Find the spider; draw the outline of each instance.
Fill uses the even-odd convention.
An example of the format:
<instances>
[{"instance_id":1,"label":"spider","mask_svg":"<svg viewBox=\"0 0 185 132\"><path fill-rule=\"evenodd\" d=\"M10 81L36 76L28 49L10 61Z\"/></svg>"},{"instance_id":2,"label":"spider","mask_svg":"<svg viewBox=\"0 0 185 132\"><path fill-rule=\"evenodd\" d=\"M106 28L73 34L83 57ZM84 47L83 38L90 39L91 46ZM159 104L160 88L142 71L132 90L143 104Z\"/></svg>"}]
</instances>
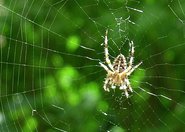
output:
<instances>
[{"instance_id":1,"label":"spider","mask_svg":"<svg viewBox=\"0 0 185 132\"><path fill-rule=\"evenodd\" d=\"M124 90L125 94L125 95L128 99L129 95L127 89L129 88L130 91L133 92L131 85L128 78L133 72L138 67L143 63L141 62L135 66L132 66L133 61L134 57L134 44L132 40L131 43L131 55L130 60L128 66L124 55L120 54L116 57L112 66L110 59L109 60L108 45L108 40L107 38L108 30L106 30L105 37L105 56L106 62L108 65L108 67L102 63L100 61L99 63L106 71L107 73L104 84L104 90L109 92L109 87L107 87L107 84L112 86L110 87L114 89L117 87L115 86L119 86L121 90ZM109 69L110 67L110 71Z\"/></svg>"}]
</instances>

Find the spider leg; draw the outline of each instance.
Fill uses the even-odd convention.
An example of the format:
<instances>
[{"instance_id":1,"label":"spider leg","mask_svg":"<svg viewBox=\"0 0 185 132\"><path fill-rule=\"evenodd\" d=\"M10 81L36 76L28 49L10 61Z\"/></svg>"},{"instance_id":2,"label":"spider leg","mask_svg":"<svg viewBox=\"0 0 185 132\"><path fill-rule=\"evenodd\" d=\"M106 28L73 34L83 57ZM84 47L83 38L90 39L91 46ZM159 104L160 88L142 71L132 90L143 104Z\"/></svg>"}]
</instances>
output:
<instances>
[{"instance_id":1,"label":"spider leg","mask_svg":"<svg viewBox=\"0 0 185 132\"><path fill-rule=\"evenodd\" d=\"M134 57L134 44L132 40L131 43L131 55L128 68L127 67L126 72L128 72L132 67L132 65Z\"/></svg>"},{"instance_id":2,"label":"spider leg","mask_svg":"<svg viewBox=\"0 0 185 132\"><path fill-rule=\"evenodd\" d=\"M107 86L108 83L112 83L111 80L111 78L109 77L112 73L113 72L109 70L107 66L100 62L99 63L101 66L102 67L107 71L107 76L104 83L104 90L109 92L109 88ZM112 87L113 89L113 84ZM110 81L109 82L109 80L110 80Z\"/></svg>"},{"instance_id":3,"label":"spider leg","mask_svg":"<svg viewBox=\"0 0 185 132\"><path fill-rule=\"evenodd\" d=\"M105 39L105 54L106 62L112 71L113 71L113 67L111 63L108 55L109 55L108 50L108 39L107 38L108 30L106 30Z\"/></svg>"},{"instance_id":4,"label":"spider leg","mask_svg":"<svg viewBox=\"0 0 185 132\"><path fill-rule=\"evenodd\" d=\"M104 90L109 92L109 87L108 89L107 85L109 81L109 78L106 78L104 84Z\"/></svg>"},{"instance_id":5,"label":"spider leg","mask_svg":"<svg viewBox=\"0 0 185 132\"><path fill-rule=\"evenodd\" d=\"M100 62L99 63L101 66L102 67L108 72L110 72L110 71L107 66Z\"/></svg>"},{"instance_id":6,"label":"spider leg","mask_svg":"<svg viewBox=\"0 0 185 132\"><path fill-rule=\"evenodd\" d=\"M115 89L116 87L113 83L111 86L112 89Z\"/></svg>"},{"instance_id":7,"label":"spider leg","mask_svg":"<svg viewBox=\"0 0 185 132\"><path fill-rule=\"evenodd\" d=\"M128 76L132 74L132 72L142 64L142 62L141 62L135 66L129 71L128 72L127 74Z\"/></svg>"},{"instance_id":8,"label":"spider leg","mask_svg":"<svg viewBox=\"0 0 185 132\"><path fill-rule=\"evenodd\" d=\"M121 88L120 86L121 91L123 88L125 92L125 95L128 99L129 96L126 85L124 84L126 83L121 82Z\"/></svg>"},{"instance_id":9,"label":"spider leg","mask_svg":"<svg viewBox=\"0 0 185 132\"><path fill-rule=\"evenodd\" d=\"M129 64L129 67L131 67L133 62L134 56L134 44L132 40L131 43L131 56Z\"/></svg>"},{"instance_id":10,"label":"spider leg","mask_svg":"<svg viewBox=\"0 0 185 132\"><path fill-rule=\"evenodd\" d=\"M125 81L130 91L133 92L133 90L131 86L130 82L128 78L126 78Z\"/></svg>"}]
</instances>

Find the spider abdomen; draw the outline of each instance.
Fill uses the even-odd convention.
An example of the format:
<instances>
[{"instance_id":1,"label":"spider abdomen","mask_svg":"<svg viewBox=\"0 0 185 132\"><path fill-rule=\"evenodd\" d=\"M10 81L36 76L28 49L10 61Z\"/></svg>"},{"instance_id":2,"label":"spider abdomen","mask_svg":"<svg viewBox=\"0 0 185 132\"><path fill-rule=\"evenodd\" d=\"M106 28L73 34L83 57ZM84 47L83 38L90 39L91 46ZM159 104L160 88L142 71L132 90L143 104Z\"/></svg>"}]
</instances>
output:
<instances>
[{"instance_id":1,"label":"spider abdomen","mask_svg":"<svg viewBox=\"0 0 185 132\"><path fill-rule=\"evenodd\" d=\"M120 54L121 55L118 55L114 61L113 66L114 71L118 71L120 73L124 71L126 64L124 55Z\"/></svg>"}]
</instances>

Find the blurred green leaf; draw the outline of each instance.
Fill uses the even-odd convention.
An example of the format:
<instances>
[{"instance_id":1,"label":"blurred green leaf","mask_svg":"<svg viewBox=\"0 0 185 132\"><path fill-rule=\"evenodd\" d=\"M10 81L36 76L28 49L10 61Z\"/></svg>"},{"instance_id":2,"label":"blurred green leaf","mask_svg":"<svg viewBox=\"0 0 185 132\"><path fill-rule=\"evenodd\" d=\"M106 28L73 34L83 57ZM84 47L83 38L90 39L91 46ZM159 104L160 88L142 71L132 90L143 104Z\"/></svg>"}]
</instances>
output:
<instances>
[{"instance_id":1,"label":"blurred green leaf","mask_svg":"<svg viewBox=\"0 0 185 132\"><path fill-rule=\"evenodd\" d=\"M74 68L70 66L67 66L65 67L61 70L57 71L57 72L56 76L58 80L61 87L61 88L65 88L63 89L71 91L72 88L73 90L73 80L74 82L76 78L77 80L78 74L78 73Z\"/></svg>"},{"instance_id":2,"label":"blurred green leaf","mask_svg":"<svg viewBox=\"0 0 185 132\"><path fill-rule=\"evenodd\" d=\"M23 127L23 132L29 132L27 131L31 132L36 131L36 129L38 125L38 120L37 122L36 118L30 117L26 119L26 123Z\"/></svg>"},{"instance_id":3,"label":"blurred green leaf","mask_svg":"<svg viewBox=\"0 0 185 132\"><path fill-rule=\"evenodd\" d=\"M80 43L80 38L78 36L74 35L73 36L69 36L67 39L66 45L66 49L71 52L73 52L79 47Z\"/></svg>"},{"instance_id":4,"label":"blurred green leaf","mask_svg":"<svg viewBox=\"0 0 185 132\"><path fill-rule=\"evenodd\" d=\"M110 130L113 132L125 132L125 130L120 127L116 126L115 126Z\"/></svg>"}]
</instances>

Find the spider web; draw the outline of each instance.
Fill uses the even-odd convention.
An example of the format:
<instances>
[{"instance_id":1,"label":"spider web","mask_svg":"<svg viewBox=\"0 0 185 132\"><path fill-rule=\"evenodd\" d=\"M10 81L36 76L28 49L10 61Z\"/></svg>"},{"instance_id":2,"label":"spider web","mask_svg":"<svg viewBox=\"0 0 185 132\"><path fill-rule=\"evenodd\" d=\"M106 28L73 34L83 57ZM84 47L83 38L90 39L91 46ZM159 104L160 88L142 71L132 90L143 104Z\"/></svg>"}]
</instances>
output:
<instances>
[{"instance_id":1,"label":"spider web","mask_svg":"<svg viewBox=\"0 0 185 132\"><path fill-rule=\"evenodd\" d=\"M133 131L179 131L185 129L185 107L184 96L185 92L184 87L185 82L184 73L184 52L185 44L184 40L185 36L184 32L185 6L184 0L156 2L152 0L138 1L117 0L113 1L107 0L100 1L98 0L88 1L76 0L72 1L66 0L61 0L57 1L51 0L27 0L23 1L13 0L0 0L0 58L0 125L1 123L0 131L45 131L49 132L58 131L110 131L114 132ZM124 92L117 88L108 92L103 91L103 83L106 73L102 67L100 67L99 62L105 62L104 51L104 36L107 28L109 31L108 36L109 56L112 62L118 54L122 53L126 58L128 63L130 56L130 47L129 42L133 41L135 46L134 61L134 66L141 61L144 63L129 77L134 93L129 92L129 99L125 98Z\"/></svg>"}]
</instances>

